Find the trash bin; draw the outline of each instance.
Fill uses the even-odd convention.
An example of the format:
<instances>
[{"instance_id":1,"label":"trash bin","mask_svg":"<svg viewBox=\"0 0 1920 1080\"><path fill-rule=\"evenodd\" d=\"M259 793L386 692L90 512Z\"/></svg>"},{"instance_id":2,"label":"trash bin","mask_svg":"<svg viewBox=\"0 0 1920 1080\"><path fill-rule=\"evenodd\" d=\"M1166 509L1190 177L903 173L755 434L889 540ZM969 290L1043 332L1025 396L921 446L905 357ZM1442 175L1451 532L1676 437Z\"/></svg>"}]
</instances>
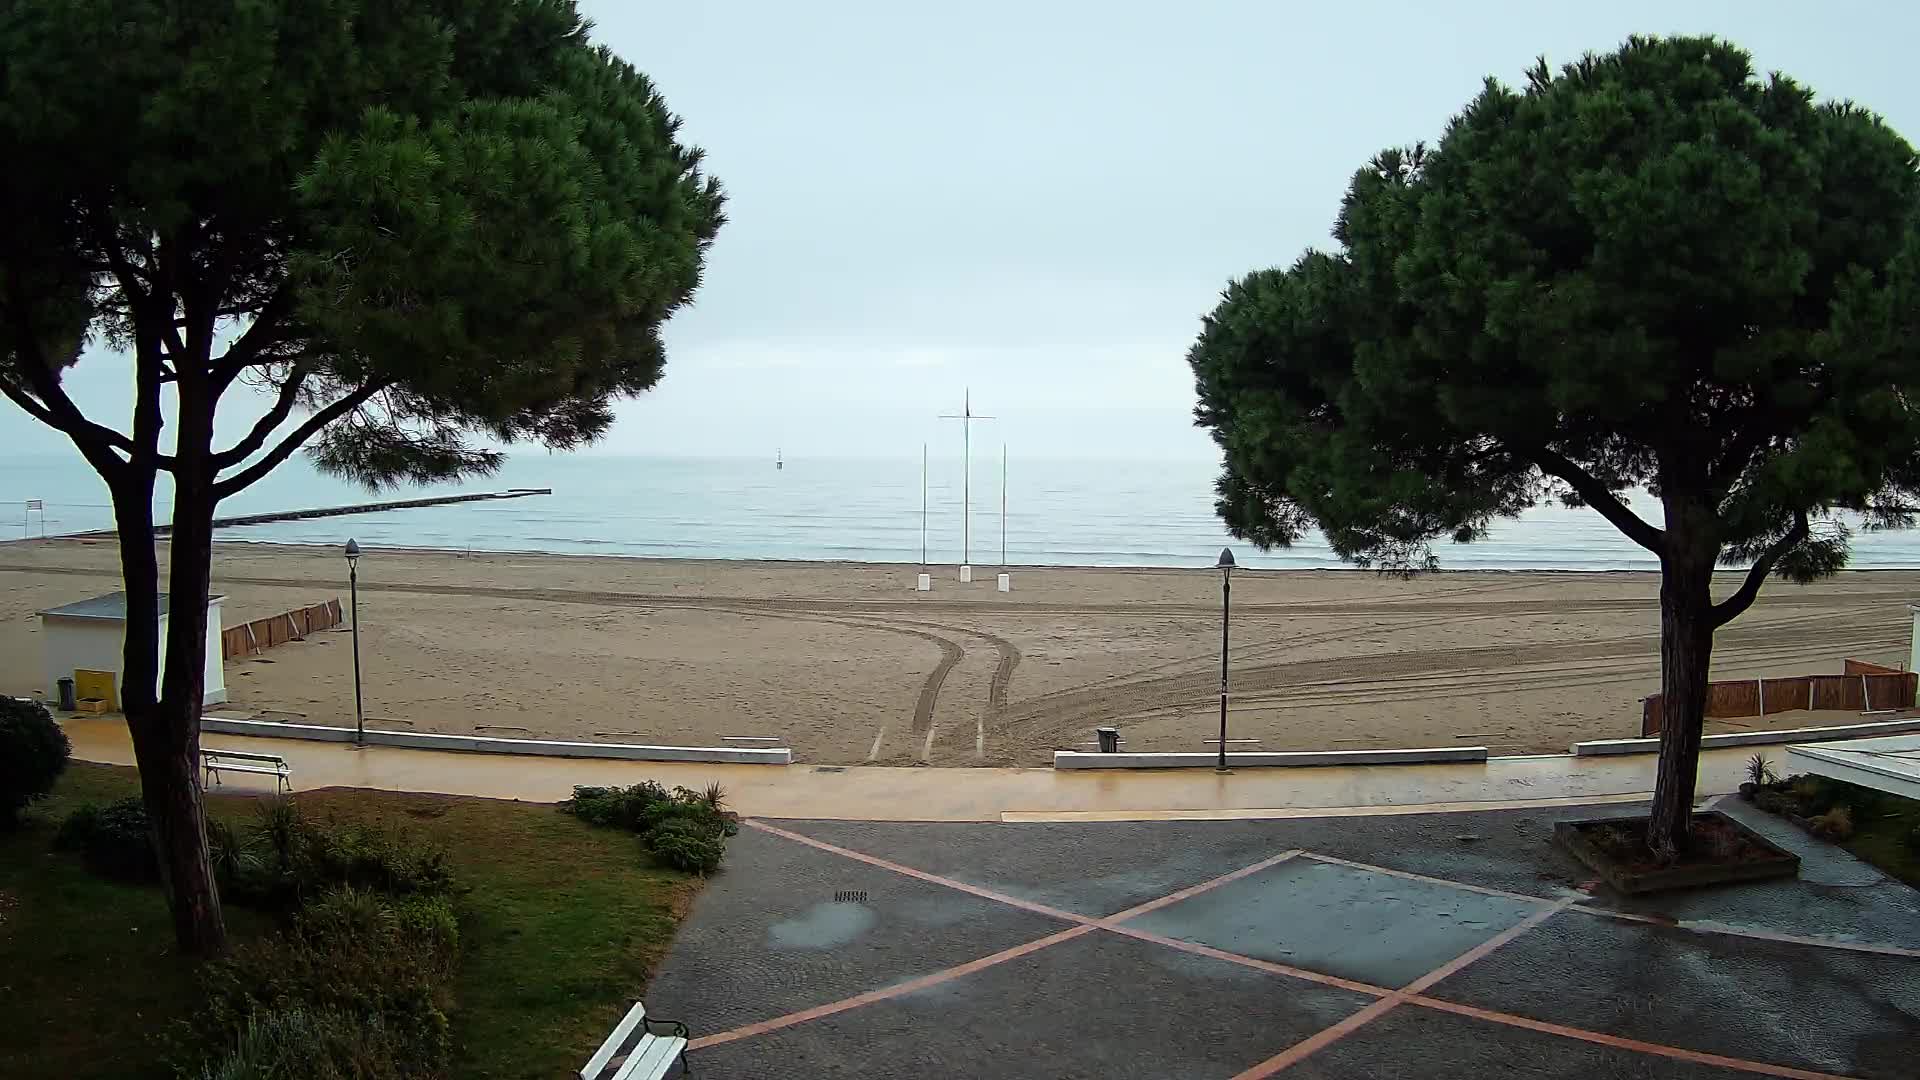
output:
<instances>
[{"instance_id":1,"label":"trash bin","mask_svg":"<svg viewBox=\"0 0 1920 1080\"><path fill-rule=\"evenodd\" d=\"M1098 727L1096 730L1099 752L1104 753L1118 753L1120 737L1117 727Z\"/></svg>"},{"instance_id":2,"label":"trash bin","mask_svg":"<svg viewBox=\"0 0 1920 1080\"><path fill-rule=\"evenodd\" d=\"M75 680L71 677L62 677L57 680L57 694L58 708L63 711L71 712L76 710L77 704L75 689Z\"/></svg>"}]
</instances>

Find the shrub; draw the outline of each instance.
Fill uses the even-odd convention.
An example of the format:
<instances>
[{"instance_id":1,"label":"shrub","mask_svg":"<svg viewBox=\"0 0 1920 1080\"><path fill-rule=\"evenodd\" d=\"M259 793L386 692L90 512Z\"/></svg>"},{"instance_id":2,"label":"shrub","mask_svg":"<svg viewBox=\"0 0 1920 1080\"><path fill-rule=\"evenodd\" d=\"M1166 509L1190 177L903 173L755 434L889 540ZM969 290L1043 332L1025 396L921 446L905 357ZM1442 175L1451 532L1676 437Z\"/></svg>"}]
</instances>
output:
<instances>
[{"instance_id":1,"label":"shrub","mask_svg":"<svg viewBox=\"0 0 1920 1080\"><path fill-rule=\"evenodd\" d=\"M102 876L119 880L141 882L159 880L159 869L152 844L150 827L144 805L138 797L128 797L103 807L86 804L69 813L56 831L54 844L57 849L78 851L90 870Z\"/></svg>"},{"instance_id":2,"label":"shrub","mask_svg":"<svg viewBox=\"0 0 1920 1080\"><path fill-rule=\"evenodd\" d=\"M1809 826L1815 834L1830 840L1844 840L1852 836L1854 828L1850 807L1845 806L1834 806L1825 812L1809 820Z\"/></svg>"},{"instance_id":3,"label":"shrub","mask_svg":"<svg viewBox=\"0 0 1920 1080\"><path fill-rule=\"evenodd\" d=\"M1747 761L1747 771L1748 781L1758 787L1763 787L1777 782L1778 778L1772 767L1771 762L1762 754L1756 753Z\"/></svg>"},{"instance_id":4,"label":"shrub","mask_svg":"<svg viewBox=\"0 0 1920 1080\"><path fill-rule=\"evenodd\" d=\"M445 987L457 963L458 933L446 898L417 896L396 900L362 890L342 887L318 896L297 915L291 930L235 949L228 957L203 969L208 1001L192 1020L196 1044L216 1054L230 1054L219 1063L222 1068L247 1048L246 1035L274 1015L297 1013L342 1019L353 1038L365 1031L367 1041L352 1047L351 1063L374 1051L384 1062L375 1072L345 1070L341 1076L428 1077L443 1073L450 1049ZM327 1043L322 1040L323 1061L339 1061ZM335 1074L321 1071L285 1075L325 1077ZM238 1076L282 1074L239 1072Z\"/></svg>"},{"instance_id":5,"label":"shrub","mask_svg":"<svg viewBox=\"0 0 1920 1080\"><path fill-rule=\"evenodd\" d=\"M360 1022L335 1012L294 1009L259 1012L250 1017L233 1050L198 1074L202 1080L388 1080L408 1075L394 1070L395 1052L383 1021Z\"/></svg>"},{"instance_id":6,"label":"shrub","mask_svg":"<svg viewBox=\"0 0 1920 1080\"><path fill-rule=\"evenodd\" d=\"M737 817L724 811L725 789L716 783L700 791L678 786L670 792L656 782L644 781L626 788L575 786L573 798L561 804L560 809L592 824L625 829L639 834L643 846L662 864L687 872L705 874L717 868L724 853L726 839L738 833Z\"/></svg>"},{"instance_id":7,"label":"shrub","mask_svg":"<svg viewBox=\"0 0 1920 1080\"><path fill-rule=\"evenodd\" d=\"M713 824L688 817L683 817L662 822L643 838L646 846L657 860L678 870L704 875L718 868L725 851L725 832Z\"/></svg>"},{"instance_id":8,"label":"shrub","mask_svg":"<svg viewBox=\"0 0 1920 1080\"><path fill-rule=\"evenodd\" d=\"M349 885L395 895L420 894L437 895L452 890L453 877L447 853L437 846L420 844L407 834L364 825L308 824L303 827L294 864L294 875L303 895L334 885Z\"/></svg>"},{"instance_id":9,"label":"shrub","mask_svg":"<svg viewBox=\"0 0 1920 1080\"><path fill-rule=\"evenodd\" d=\"M450 861L444 848L419 842L405 832L305 818L292 798L281 798L262 804L258 811L257 856L236 861L232 878L225 883L229 898L240 904L290 913L306 898L316 897L340 885L392 895L445 895L455 886Z\"/></svg>"},{"instance_id":10,"label":"shrub","mask_svg":"<svg viewBox=\"0 0 1920 1080\"><path fill-rule=\"evenodd\" d=\"M572 814L593 825L642 831L647 824L646 815L651 806L670 801L671 797L664 787L654 781L644 781L626 788L577 786L573 789L573 798L561 804L562 811Z\"/></svg>"},{"instance_id":11,"label":"shrub","mask_svg":"<svg viewBox=\"0 0 1920 1080\"><path fill-rule=\"evenodd\" d=\"M210 863L222 890L231 889L237 881L243 880L261 864L253 837L241 837L231 826L221 820L209 818L206 824Z\"/></svg>"},{"instance_id":12,"label":"shrub","mask_svg":"<svg viewBox=\"0 0 1920 1080\"><path fill-rule=\"evenodd\" d=\"M17 826L20 814L32 803L46 796L67 764L72 749L66 735L42 704L0 696L0 829Z\"/></svg>"}]
</instances>

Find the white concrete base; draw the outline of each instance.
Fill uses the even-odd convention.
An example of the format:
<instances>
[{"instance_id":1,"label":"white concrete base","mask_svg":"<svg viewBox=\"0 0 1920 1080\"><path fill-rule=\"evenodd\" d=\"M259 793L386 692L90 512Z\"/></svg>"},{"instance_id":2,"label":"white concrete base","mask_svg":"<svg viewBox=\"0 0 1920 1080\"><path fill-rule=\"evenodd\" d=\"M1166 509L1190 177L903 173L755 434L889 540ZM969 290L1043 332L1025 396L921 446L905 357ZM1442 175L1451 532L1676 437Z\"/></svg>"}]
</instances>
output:
<instances>
[{"instance_id":1,"label":"white concrete base","mask_svg":"<svg viewBox=\"0 0 1920 1080\"><path fill-rule=\"evenodd\" d=\"M1806 772L1911 799L1920 799L1920 736L1882 738L1827 746L1788 746L1786 753L1786 773Z\"/></svg>"},{"instance_id":2,"label":"white concrete base","mask_svg":"<svg viewBox=\"0 0 1920 1080\"><path fill-rule=\"evenodd\" d=\"M1002 573L997 576L997 591L1007 593L1012 591L1011 575L1006 573Z\"/></svg>"},{"instance_id":3,"label":"white concrete base","mask_svg":"<svg viewBox=\"0 0 1920 1080\"><path fill-rule=\"evenodd\" d=\"M1485 762L1489 755L1486 747L1443 747L1435 748L1285 752L1253 751L1228 751L1229 768L1301 767L1347 765L1418 764L1450 762ZM1216 752L1108 753L1073 751L1055 751L1054 769L1131 769L1214 768L1219 757Z\"/></svg>"},{"instance_id":4,"label":"white concrete base","mask_svg":"<svg viewBox=\"0 0 1920 1080\"><path fill-rule=\"evenodd\" d=\"M1703 735L1701 743L1703 749L1790 743L1819 742L1915 732L1920 732L1920 716L1905 719L1834 726ZM1591 741L1572 744L1570 751L1577 756L1586 756L1658 753L1661 739L1655 737Z\"/></svg>"},{"instance_id":5,"label":"white concrete base","mask_svg":"<svg viewBox=\"0 0 1920 1080\"><path fill-rule=\"evenodd\" d=\"M930 573L921 573L917 575L916 584L916 591L925 592L931 591L932 587L932 581Z\"/></svg>"},{"instance_id":6,"label":"white concrete base","mask_svg":"<svg viewBox=\"0 0 1920 1080\"><path fill-rule=\"evenodd\" d=\"M963 583L970 583L972 580L972 566L963 564L959 568L959 581Z\"/></svg>"},{"instance_id":7,"label":"white concrete base","mask_svg":"<svg viewBox=\"0 0 1920 1080\"><path fill-rule=\"evenodd\" d=\"M791 748L689 747L515 739L367 729L364 736L367 744L431 750L630 760L787 765L792 763ZM201 732L263 738L281 738L354 743L356 732L350 728L202 717Z\"/></svg>"}]
</instances>

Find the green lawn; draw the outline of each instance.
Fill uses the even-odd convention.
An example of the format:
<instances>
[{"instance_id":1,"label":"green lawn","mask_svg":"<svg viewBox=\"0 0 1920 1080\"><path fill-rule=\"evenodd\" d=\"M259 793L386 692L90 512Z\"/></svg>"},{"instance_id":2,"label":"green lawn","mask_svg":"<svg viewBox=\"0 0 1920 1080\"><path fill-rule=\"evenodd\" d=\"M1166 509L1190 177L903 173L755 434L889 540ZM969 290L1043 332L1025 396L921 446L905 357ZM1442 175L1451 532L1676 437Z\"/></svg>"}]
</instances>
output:
<instances>
[{"instance_id":1,"label":"green lawn","mask_svg":"<svg viewBox=\"0 0 1920 1080\"><path fill-rule=\"evenodd\" d=\"M329 788L298 796L308 815L407 827L447 847L459 874L463 962L452 1013L455 1077L547 1079L578 1067L643 987L699 884L684 874L652 868L630 833L594 829L544 804ZM0 839L0 1077L168 1077L161 1036L198 1000L192 965L174 954L165 906L156 888L108 883L85 873L76 856L48 851L58 817L84 801L104 802L138 792L131 769L74 763L53 797L37 807L25 828ZM228 925L236 941L264 933L271 922L255 913L228 906ZM239 824L250 819L252 798L214 795L210 812Z\"/></svg>"}]
</instances>

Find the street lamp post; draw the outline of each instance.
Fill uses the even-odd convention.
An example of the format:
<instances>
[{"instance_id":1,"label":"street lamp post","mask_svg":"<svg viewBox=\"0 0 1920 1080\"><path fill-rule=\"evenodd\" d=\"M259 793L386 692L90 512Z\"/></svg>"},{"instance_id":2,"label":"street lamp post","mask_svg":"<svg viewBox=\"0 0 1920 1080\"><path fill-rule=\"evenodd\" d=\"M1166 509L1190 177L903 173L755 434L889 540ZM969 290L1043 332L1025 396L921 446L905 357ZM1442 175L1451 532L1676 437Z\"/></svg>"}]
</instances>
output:
<instances>
[{"instance_id":1,"label":"street lamp post","mask_svg":"<svg viewBox=\"0 0 1920 1080\"><path fill-rule=\"evenodd\" d=\"M350 538L345 547L344 553L349 565L352 627L352 641L356 718L356 749L365 747L357 607L357 560L362 552L356 540Z\"/></svg>"},{"instance_id":2,"label":"street lamp post","mask_svg":"<svg viewBox=\"0 0 1920 1080\"><path fill-rule=\"evenodd\" d=\"M1228 661L1230 614L1230 590L1231 574L1236 565L1231 549L1223 548L1216 565L1222 574L1222 635L1221 658L1219 743L1216 771L1223 773L1228 771L1226 751L1228 732L1228 700L1229 694Z\"/></svg>"}]
</instances>

